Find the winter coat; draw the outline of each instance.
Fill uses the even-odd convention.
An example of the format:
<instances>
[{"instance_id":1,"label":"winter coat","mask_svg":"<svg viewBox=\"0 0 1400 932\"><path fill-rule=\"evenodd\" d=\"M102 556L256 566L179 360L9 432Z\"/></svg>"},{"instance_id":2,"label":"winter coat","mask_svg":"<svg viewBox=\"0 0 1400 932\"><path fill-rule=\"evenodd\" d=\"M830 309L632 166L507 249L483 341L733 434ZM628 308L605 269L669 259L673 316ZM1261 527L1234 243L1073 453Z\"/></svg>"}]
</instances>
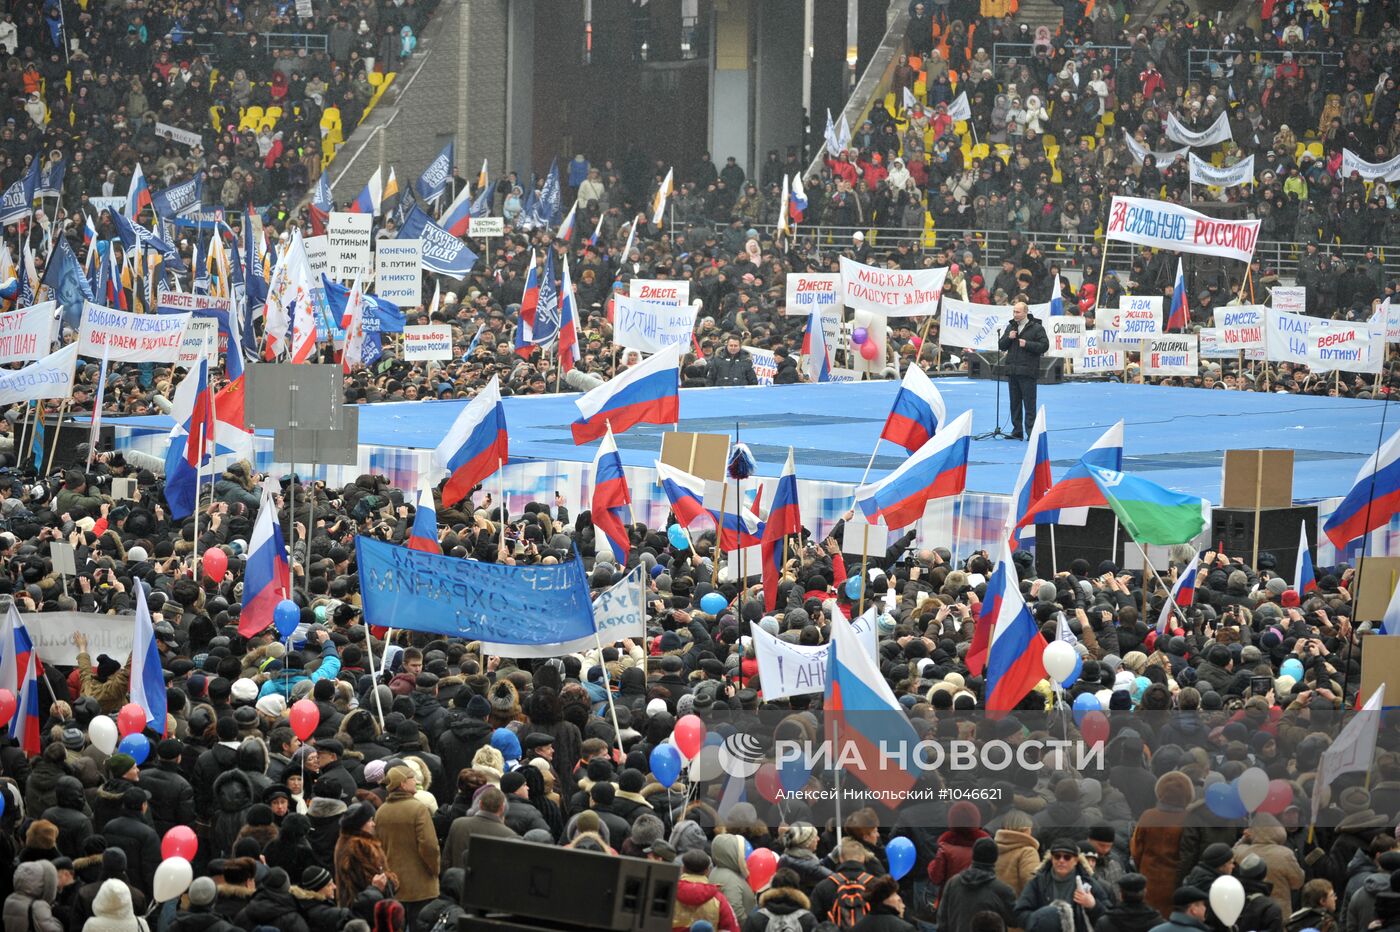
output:
<instances>
[{"instance_id":1,"label":"winter coat","mask_svg":"<svg viewBox=\"0 0 1400 932\"><path fill-rule=\"evenodd\" d=\"M929 882L941 887L950 878L967 869L972 864L972 848L976 841L990 836L981 828L955 828L945 832L939 837L937 854L929 864L927 871Z\"/></svg>"},{"instance_id":2,"label":"winter coat","mask_svg":"<svg viewBox=\"0 0 1400 932\"><path fill-rule=\"evenodd\" d=\"M125 665L116 673L104 680L99 680L95 671L93 662L87 652L78 653L77 664L80 680L80 695L96 698L103 713L117 712L127 701L129 690L130 666Z\"/></svg>"},{"instance_id":3,"label":"winter coat","mask_svg":"<svg viewBox=\"0 0 1400 932\"><path fill-rule=\"evenodd\" d=\"M442 863L445 871L455 867L466 868L471 840L475 837L514 838L520 837L505 824L501 818L489 813L479 812L453 821L443 848Z\"/></svg>"},{"instance_id":4,"label":"winter coat","mask_svg":"<svg viewBox=\"0 0 1400 932\"><path fill-rule=\"evenodd\" d=\"M672 920L672 932L687 932L695 921L703 919L709 922L713 928L722 932L738 932L739 927L730 904L723 895L718 885L711 883L703 876L683 873L677 885Z\"/></svg>"},{"instance_id":5,"label":"winter coat","mask_svg":"<svg viewBox=\"0 0 1400 932\"><path fill-rule=\"evenodd\" d=\"M357 832L341 835L335 846L334 855L334 870L338 906L350 906L361 892L372 886L372 880L377 874L389 872L383 848L378 839L374 836Z\"/></svg>"},{"instance_id":6,"label":"winter coat","mask_svg":"<svg viewBox=\"0 0 1400 932\"><path fill-rule=\"evenodd\" d=\"M139 816L128 813L109 822L102 832L109 846L121 849L127 856L127 871L131 881L148 894L152 891L156 869L162 859L160 838L152 827Z\"/></svg>"},{"instance_id":7,"label":"winter coat","mask_svg":"<svg viewBox=\"0 0 1400 932\"><path fill-rule=\"evenodd\" d=\"M1246 883L1246 903L1236 923L1236 928L1253 932L1285 932L1284 919L1286 914L1267 892L1267 882Z\"/></svg>"},{"instance_id":8,"label":"winter coat","mask_svg":"<svg viewBox=\"0 0 1400 932\"><path fill-rule=\"evenodd\" d=\"M1130 840L1130 852L1139 870L1148 880L1145 902L1165 915L1169 913L1181 870L1180 850L1186 814L1185 809L1194 796L1194 787L1189 777L1182 773L1173 771L1165 774L1158 781L1156 787L1158 805L1143 814Z\"/></svg>"},{"instance_id":9,"label":"winter coat","mask_svg":"<svg viewBox=\"0 0 1400 932\"><path fill-rule=\"evenodd\" d=\"M779 859L779 869L790 869L796 873L804 890L810 892L822 881L831 875L831 870L811 851L805 848L791 850L782 854Z\"/></svg>"},{"instance_id":10,"label":"winter coat","mask_svg":"<svg viewBox=\"0 0 1400 932\"><path fill-rule=\"evenodd\" d=\"M235 768L237 761L237 753L236 748L220 743L200 754L194 766L193 777L190 781L194 792L197 810L205 820L212 820L214 787L216 781L220 775Z\"/></svg>"},{"instance_id":11,"label":"winter coat","mask_svg":"<svg viewBox=\"0 0 1400 932\"><path fill-rule=\"evenodd\" d=\"M14 871L14 892L5 899L3 906L4 932L64 932L62 924L53 914L51 908L56 899L58 890L57 873L51 861L36 861L20 864Z\"/></svg>"},{"instance_id":12,"label":"winter coat","mask_svg":"<svg viewBox=\"0 0 1400 932\"><path fill-rule=\"evenodd\" d=\"M940 932L969 932L973 915L985 910L997 913L1009 926L1012 922L1016 895L1008 884L998 879L994 870L977 864L973 864L950 878L943 887L939 900L937 915L937 926Z\"/></svg>"},{"instance_id":13,"label":"winter coat","mask_svg":"<svg viewBox=\"0 0 1400 932\"><path fill-rule=\"evenodd\" d=\"M1037 376L1039 372L1039 359L1049 348L1048 336L1042 324L1032 316L1028 316L1024 322L1016 327L1019 336L1014 340L1006 335L1010 326L1003 328L999 341L999 347L1005 353L1004 362L1006 374L1010 376ZM1026 345L1020 346L1020 340L1024 340Z\"/></svg>"},{"instance_id":14,"label":"winter coat","mask_svg":"<svg viewBox=\"0 0 1400 932\"><path fill-rule=\"evenodd\" d=\"M376 836L382 845L387 863L398 877L397 897L401 902L412 903L433 899L439 895L440 851L428 807L413 797L412 793L397 790L390 792L387 800L375 814Z\"/></svg>"},{"instance_id":15,"label":"winter coat","mask_svg":"<svg viewBox=\"0 0 1400 932\"><path fill-rule=\"evenodd\" d=\"M711 855L715 865L709 876L710 882L719 886L739 921L743 921L753 912L757 905L755 894L747 882L747 869L745 860L743 839L739 835L725 834L714 837L711 846Z\"/></svg>"},{"instance_id":16,"label":"winter coat","mask_svg":"<svg viewBox=\"0 0 1400 932\"><path fill-rule=\"evenodd\" d=\"M893 909L883 904L879 904L871 908L867 915L853 927L853 932L914 932L916 927L896 914Z\"/></svg>"},{"instance_id":17,"label":"winter coat","mask_svg":"<svg viewBox=\"0 0 1400 932\"><path fill-rule=\"evenodd\" d=\"M1133 902L1121 903L1109 908L1104 916L1099 919L1095 926L1094 932L1148 932L1162 924L1162 915L1138 899Z\"/></svg>"},{"instance_id":18,"label":"winter coat","mask_svg":"<svg viewBox=\"0 0 1400 932\"><path fill-rule=\"evenodd\" d=\"M748 352L742 349L735 355L730 355L727 349L722 349L709 358L707 366L707 384L711 386L734 386L757 385L757 378L752 358Z\"/></svg>"},{"instance_id":19,"label":"winter coat","mask_svg":"<svg viewBox=\"0 0 1400 932\"><path fill-rule=\"evenodd\" d=\"M444 872L441 884L441 891L438 898L428 903L420 912L413 926L413 932L433 932L440 918L446 916L449 930L458 929L458 920L467 914L461 905L465 881L465 871L458 868L448 868Z\"/></svg>"},{"instance_id":20,"label":"winter coat","mask_svg":"<svg viewBox=\"0 0 1400 932\"><path fill-rule=\"evenodd\" d=\"M212 820L212 854L216 857L226 857L230 852L240 830L244 826L247 811L250 806L261 801L250 776L243 771L234 769L221 773L214 782L214 811L206 816Z\"/></svg>"},{"instance_id":21,"label":"winter coat","mask_svg":"<svg viewBox=\"0 0 1400 932\"><path fill-rule=\"evenodd\" d=\"M444 771L454 790L457 777L461 770L469 768L476 751L489 742L493 729L482 720L473 718L463 710L449 710L447 717L447 724L436 744L442 763Z\"/></svg>"},{"instance_id":22,"label":"winter coat","mask_svg":"<svg viewBox=\"0 0 1400 932\"><path fill-rule=\"evenodd\" d=\"M1233 848L1236 864L1249 854L1256 854L1266 863L1268 870L1265 880L1272 885L1271 894L1285 916L1292 913L1292 891L1300 889L1306 877L1293 850L1286 845L1286 830L1280 825L1256 825L1249 829L1253 843L1240 843Z\"/></svg>"},{"instance_id":23,"label":"winter coat","mask_svg":"<svg viewBox=\"0 0 1400 932\"><path fill-rule=\"evenodd\" d=\"M102 884L93 900L92 915L82 926L82 932L151 932L146 921L135 914L130 891L124 883L116 880L107 880Z\"/></svg>"},{"instance_id":24,"label":"winter coat","mask_svg":"<svg viewBox=\"0 0 1400 932\"><path fill-rule=\"evenodd\" d=\"M166 932L239 932L230 922L207 907L191 907L187 910L182 910L177 912Z\"/></svg>"},{"instance_id":25,"label":"winter coat","mask_svg":"<svg viewBox=\"0 0 1400 932\"><path fill-rule=\"evenodd\" d=\"M1005 829L998 829L994 836L999 852L995 870L997 878L1007 884L1018 896L1032 876L1039 870L1042 862L1037 841L1029 832Z\"/></svg>"},{"instance_id":26,"label":"winter coat","mask_svg":"<svg viewBox=\"0 0 1400 932\"><path fill-rule=\"evenodd\" d=\"M310 932L337 932L354 917L349 909L337 906L334 898L321 891L310 891L294 884L289 890Z\"/></svg>"},{"instance_id":27,"label":"winter coat","mask_svg":"<svg viewBox=\"0 0 1400 932\"><path fill-rule=\"evenodd\" d=\"M214 912L223 918L231 922L237 917L248 904L255 892L253 888L242 885L216 884L216 898L212 908Z\"/></svg>"},{"instance_id":28,"label":"winter coat","mask_svg":"<svg viewBox=\"0 0 1400 932\"><path fill-rule=\"evenodd\" d=\"M1017 899L1014 906L1015 917L1014 924L1028 929L1031 916L1038 910L1056 901L1052 862L1047 860L1043 866L1030 880ZM1110 896L1092 876L1082 862L1075 865L1075 873L1078 880L1089 884L1095 904L1091 910L1072 904L1074 919L1074 932L1090 932L1105 913Z\"/></svg>"},{"instance_id":29,"label":"winter coat","mask_svg":"<svg viewBox=\"0 0 1400 932\"><path fill-rule=\"evenodd\" d=\"M1207 928L1203 922L1183 912L1172 912L1168 921L1155 926L1153 932L1201 932ZM1116 926L1112 932L1118 932Z\"/></svg>"},{"instance_id":30,"label":"winter coat","mask_svg":"<svg viewBox=\"0 0 1400 932\"><path fill-rule=\"evenodd\" d=\"M271 926L283 932L311 932L289 888L274 888L263 884L234 920L234 924L244 929L250 929L262 925Z\"/></svg>"},{"instance_id":31,"label":"winter coat","mask_svg":"<svg viewBox=\"0 0 1400 932\"><path fill-rule=\"evenodd\" d=\"M769 887L758 897L757 908L743 924L743 932L767 932L771 920L777 917L793 916L799 924L803 932L811 932L817 924L817 919L811 911L808 897L798 889L782 887ZM779 920L784 925L791 923L785 918Z\"/></svg>"},{"instance_id":32,"label":"winter coat","mask_svg":"<svg viewBox=\"0 0 1400 932\"><path fill-rule=\"evenodd\" d=\"M60 853L71 858L82 857L84 843L93 833L92 819L88 816L86 799L81 782L75 777L62 777L55 791L57 803L41 813L40 817L55 824L59 830L57 846Z\"/></svg>"},{"instance_id":33,"label":"winter coat","mask_svg":"<svg viewBox=\"0 0 1400 932\"><path fill-rule=\"evenodd\" d=\"M505 817L505 824L513 831L522 837L529 831L537 828L552 832L548 823L537 807L527 799L516 796L508 796Z\"/></svg>"}]
</instances>

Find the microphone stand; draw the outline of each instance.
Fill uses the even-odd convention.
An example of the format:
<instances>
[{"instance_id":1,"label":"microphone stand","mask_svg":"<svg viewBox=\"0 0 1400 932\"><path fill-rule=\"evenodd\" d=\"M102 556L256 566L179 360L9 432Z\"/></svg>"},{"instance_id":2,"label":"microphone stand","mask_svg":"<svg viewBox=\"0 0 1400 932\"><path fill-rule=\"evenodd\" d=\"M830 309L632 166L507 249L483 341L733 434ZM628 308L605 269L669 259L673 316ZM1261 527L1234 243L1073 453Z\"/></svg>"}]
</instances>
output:
<instances>
[{"instance_id":1,"label":"microphone stand","mask_svg":"<svg viewBox=\"0 0 1400 932\"><path fill-rule=\"evenodd\" d=\"M1000 416L1000 402L1005 354L1001 353L1002 366L991 365L985 354L979 353L979 357L984 363L992 368L995 385L995 425L992 431L972 436L974 440L1009 439L1012 435L1002 430Z\"/></svg>"}]
</instances>

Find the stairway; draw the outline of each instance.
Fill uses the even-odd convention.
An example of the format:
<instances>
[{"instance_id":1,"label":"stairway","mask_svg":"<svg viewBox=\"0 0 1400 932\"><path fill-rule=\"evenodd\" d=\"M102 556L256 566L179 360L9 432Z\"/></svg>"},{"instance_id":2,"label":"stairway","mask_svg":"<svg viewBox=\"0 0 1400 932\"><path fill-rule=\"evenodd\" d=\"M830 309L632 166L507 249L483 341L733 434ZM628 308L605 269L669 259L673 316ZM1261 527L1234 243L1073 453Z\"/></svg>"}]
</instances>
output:
<instances>
[{"instance_id":1,"label":"stairway","mask_svg":"<svg viewBox=\"0 0 1400 932\"><path fill-rule=\"evenodd\" d=\"M1020 0L1016 21L1028 24L1033 30L1037 27L1043 25L1049 27L1052 33L1059 29L1063 19L1063 10L1060 4L1054 0Z\"/></svg>"}]
</instances>

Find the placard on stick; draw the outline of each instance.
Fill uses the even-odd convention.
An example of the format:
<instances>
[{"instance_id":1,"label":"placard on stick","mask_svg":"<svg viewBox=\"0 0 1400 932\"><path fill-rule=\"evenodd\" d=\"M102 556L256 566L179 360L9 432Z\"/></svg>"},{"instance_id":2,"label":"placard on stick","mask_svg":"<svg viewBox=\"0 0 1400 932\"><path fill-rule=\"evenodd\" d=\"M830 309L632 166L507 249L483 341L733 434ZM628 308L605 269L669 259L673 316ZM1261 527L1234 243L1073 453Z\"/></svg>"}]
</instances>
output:
<instances>
[{"instance_id":1,"label":"placard on stick","mask_svg":"<svg viewBox=\"0 0 1400 932\"><path fill-rule=\"evenodd\" d=\"M728 456L730 439L727 434L696 433L672 431L663 434L660 460L667 465L680 469L706 480L726 481L725 468Z\"/></svg>"},{"instance_id":2,"label":"placard on stick","mask_svg":"<svg viewBox=\"0 0 1400 932\"><path fill-rule=\"evenodd\" d=\"M882 559L888 546L889 529L882 524L872 524L859 517L855 517L844 524L841 546L842 554L856 554L879 555Z\"/></svg>"},{"instance_id":3,"label":"placard on stick","mask_svg":"<svg viewBox=\"0 0 1400 932\"><path fill-rule=\"evenodd\" d=\"M1290 449L1267 449L1263 450L1225 450L1223 469L1221 507L1243 509L1292 507L1293 502L1292 490L1294 466L1294 451Z\"/></svg>"},{"instance_id":4,"label":"placard on stick","mask_svg":"<svg viewBox=\"0 0 1400 932\"><path fill-rule=\"evenodd\" d=\"M1383 684L1387 687L1386 696L1394 696L1400 688L1400 638L1374 635L1363 638L1361 682L1360 696L1369 697Z\"/></svg>"},{"instance_id":5,"label":"placard on stick","mask_svg":"<svg viewBox=\"0 0 1400 932\"><path fill-rule=\"evenodd\" d=\"M1386 557L1373 556L1357 558L1357 572L1353 585L1353 594L1356 604L1354 622L1370 621L1375 622L1383 618L1393 593L1400 580L1400 557ZM1399 692L1387 695L1400 696Z\"/></svg>"}]
</instances>

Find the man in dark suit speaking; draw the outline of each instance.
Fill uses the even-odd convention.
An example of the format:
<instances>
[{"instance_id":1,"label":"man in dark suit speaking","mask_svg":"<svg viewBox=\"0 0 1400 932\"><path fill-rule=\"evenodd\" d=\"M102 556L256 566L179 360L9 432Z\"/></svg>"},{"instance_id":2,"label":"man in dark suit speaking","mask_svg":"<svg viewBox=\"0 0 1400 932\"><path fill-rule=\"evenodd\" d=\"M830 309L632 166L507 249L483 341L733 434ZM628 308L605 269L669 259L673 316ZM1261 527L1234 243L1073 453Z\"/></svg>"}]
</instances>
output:
<instances>
[{"instance_id":1,"label":"man in dark suit speaking","mask_svg":"<svg viewBox=\"0 0 1400 932\"><path fill-rule=\"evenodd\" d=\"M1035 422L1037 381L1041 356L1049 349L1048 336L1042 324L1031 316L1026 301L1014 302L1012 319L1000 338L999 347L1004 354L1003 363L1008 388L1012 425L1011 439L1020 440L1026 438L1022 427L1030 428Z\"/></svg>"}]
</instances>

